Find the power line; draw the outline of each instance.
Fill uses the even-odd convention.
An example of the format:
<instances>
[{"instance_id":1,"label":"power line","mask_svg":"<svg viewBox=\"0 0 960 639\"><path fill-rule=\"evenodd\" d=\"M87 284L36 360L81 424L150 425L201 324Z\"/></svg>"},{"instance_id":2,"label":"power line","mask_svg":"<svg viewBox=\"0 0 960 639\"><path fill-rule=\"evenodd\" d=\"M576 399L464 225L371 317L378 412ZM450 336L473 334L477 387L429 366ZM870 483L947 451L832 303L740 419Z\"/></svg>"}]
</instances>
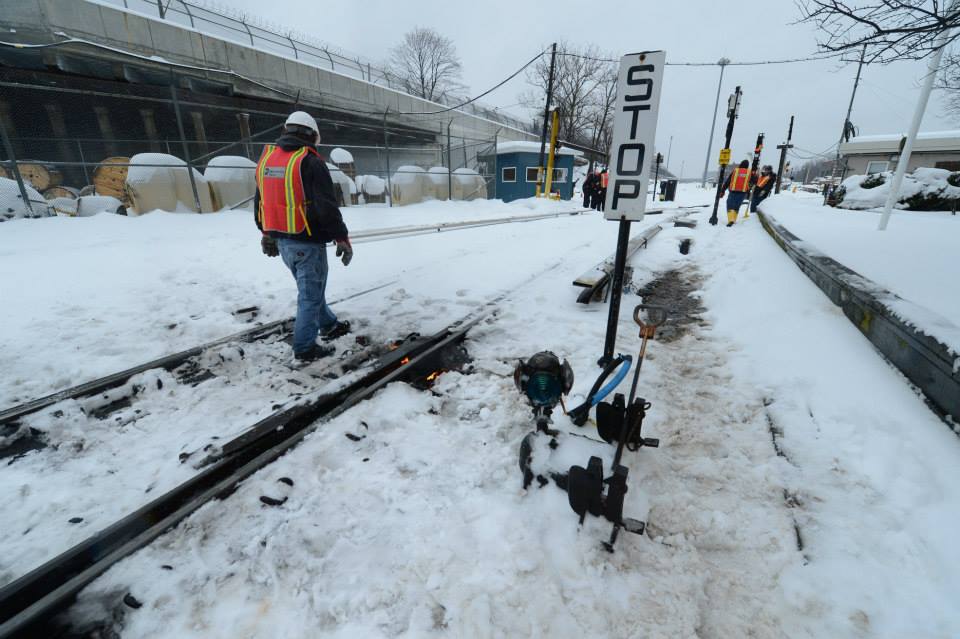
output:
<instances>
[{"instance_id":1,"label":"power line","mask_svg":"<svg viewBox=\"0 0 960 639\"><path fill-rule=\"evenodd\" d=\"M843 55L839 52L829 54L787 59L732 62L727 62L722 66L750 66L787 64L835 59ZM601 62L619 62L619 58L603 58L568 52L558 52L558 55L562 55ZM718 66L719 62L673 62L667 61L664 66L674 66L707 67Z\"/></svg>"}]
</instances>

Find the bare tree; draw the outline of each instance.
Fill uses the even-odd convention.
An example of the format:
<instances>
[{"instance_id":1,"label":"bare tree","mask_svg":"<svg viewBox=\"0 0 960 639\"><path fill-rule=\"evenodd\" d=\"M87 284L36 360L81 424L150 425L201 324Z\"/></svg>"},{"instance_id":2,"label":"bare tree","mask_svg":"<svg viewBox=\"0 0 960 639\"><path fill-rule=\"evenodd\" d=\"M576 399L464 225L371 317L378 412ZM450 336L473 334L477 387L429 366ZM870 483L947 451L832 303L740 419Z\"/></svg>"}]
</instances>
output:
<instances>
[{"instance_id":1,"label":"bare tree","mask_svg":"<svg viewBox=\"0 0 960 639\"><path fill-rule=\"evenodd\" d=\"M390 73L404 88L410 94L436 102L446 93L460 93L466 88L460 81L462 69L453 41L430 28L417 27L405 34L402 42L391 49L391 59L386 63Z\"/></svg>"},{"instance_id":2,"label":"bare tree","mask_svg":"<svg viewBox=\"0 0 960 639\"><path fill-rule=\"evenodd\" d=\"M960 36L960 31L954 32L946 42L938 42L937 36L949 29L960 26L960 4L949 5L950 0L877 0L854 3L843 0L796 0L801 13L801 21L815 24L824 33L824 39L817 43L822 51L841 54L867 45L866 62L890 62L896 60L925 58L942 45L950 43Z\"/></svg>"},{"instance_id":3,"label":"bare tree","mask_svg":"<svg viewBox=\"0 0 960 639\"><path fill-rule=\"evenodd\" d=\"M557 55L555 67L552 106L560 111L559 137L564 140L595 147L603 139L611 118L616 87L616 64L610 61L611 56L604 54L593 44L579 49L566 42L559 42L557 48ZM550 55L545 55L528 71L527 81L534 88L521 96L520 101L541 118L550 69Z\"/></svg>"}]
</instances>

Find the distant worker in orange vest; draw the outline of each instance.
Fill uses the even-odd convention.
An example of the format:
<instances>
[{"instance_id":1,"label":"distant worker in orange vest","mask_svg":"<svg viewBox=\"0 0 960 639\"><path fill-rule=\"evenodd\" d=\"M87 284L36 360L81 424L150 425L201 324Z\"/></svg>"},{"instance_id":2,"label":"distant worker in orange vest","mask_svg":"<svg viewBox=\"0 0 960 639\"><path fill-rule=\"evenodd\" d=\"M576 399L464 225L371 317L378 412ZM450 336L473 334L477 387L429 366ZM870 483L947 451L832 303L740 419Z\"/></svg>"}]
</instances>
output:
<instances>
[{"instance_id":1,"label":"distant worker in orange vest","mask_svg":"<svg viewBox=\"0 0 960 639\"><path fill-rule=\"evenodd\" d=\"M605 203L607 192L609 177L608 171L605 167L600 174L600 185L598 197L599 199L599 205L598 210L603 211L605 208Z\"/></svg>"},{"instance_id":2,"label":"distant worker in orange vest","mask_svg":"<svg viewBox=\"0 0 960 639\"><path fill-rule=\"evenodd\" d=\"M740 207L749 193L751 185L749 163L747 160L743 160L736 169L735 168L721 189L720 197L723 197L724 193L729 189L729 195L726 201L728 220L727 227L732 227L737 219Z\"/></svg>"},{"instance_id":3,"label":"distant worker in orange vest","mask_svg":"<svg viewBox=\"0 0 960 639\"><path fill-rule=\"evenodd\" d=\"M293 337L294 358L298 362L308 362L333 354L334 347L317 345L318 334L326 342L347 334L351 330L348 322L338 320L327 304L325 298L328 269L326 243L333 240L337 247L336 253L346 267L350 262L354 253L339 209L332 180L324 158L314 148L320 138L316 120L306 112L296 111L286 119L283 133L274 145L266 145L256 168L254 210L256 225L262 231L261 245L263 252L270 257L280 255L296 280L298 291L297 309Z\"/></svg>"},{"instance_id":4,"label":"distant worker in orange vest","mask_svg":"<svg viewBox=\"0 0 960 639\"><path fill-rule=\"evenodd\" d=\"M750 208L750 212L756 213L758 205L769 196L775 184L776 179L776 175L773 171L771 165L765 165L762 169L760 174L756 178Z\"/></svg>"}]
</instances>

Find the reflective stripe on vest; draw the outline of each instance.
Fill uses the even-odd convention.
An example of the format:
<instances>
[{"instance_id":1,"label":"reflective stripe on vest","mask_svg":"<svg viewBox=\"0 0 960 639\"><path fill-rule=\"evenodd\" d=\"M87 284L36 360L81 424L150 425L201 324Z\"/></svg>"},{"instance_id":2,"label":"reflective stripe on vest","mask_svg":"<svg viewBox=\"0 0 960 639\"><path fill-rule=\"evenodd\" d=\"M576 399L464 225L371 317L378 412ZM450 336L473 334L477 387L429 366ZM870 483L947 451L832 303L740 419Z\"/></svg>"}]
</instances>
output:
<instances>
[{"instance_id":1,"label":"reflective stripe on vest","mask_svg":"<svg viewBox=\"0 0 960 639\"><path fill-rule=\"evenodd\" d=\"M757 186L761 188L765 186L773 177L769 175L761 175L757 181Z\"/></svg>"},{"instance_id":2,"label":"reflective stripe on vest","mask_svg":"<svg viewBox=\"0 0 960 639\"><path fill-rule=\"evenodd\" d=\"M301 172L302 159L310 152L317 153L309 147L305 146L292 151L286 151L274 145L267 145L258 163L255 176L260 198L258 214L263 231L275 231L295 235L305 231L311 235L305 212L306 204Z\"/></svg>"},{"instance_id":3,"label":"reflective stripe on vest","mask_svg":"<svg viewBox=\"0 0 960 639\"><path fill-rule=\"evenodd\" d=\"M731 176L730 185L730 191L745 192L749 190L750 170L743 168L736 168Z\"/></svg>"}]
</instances>

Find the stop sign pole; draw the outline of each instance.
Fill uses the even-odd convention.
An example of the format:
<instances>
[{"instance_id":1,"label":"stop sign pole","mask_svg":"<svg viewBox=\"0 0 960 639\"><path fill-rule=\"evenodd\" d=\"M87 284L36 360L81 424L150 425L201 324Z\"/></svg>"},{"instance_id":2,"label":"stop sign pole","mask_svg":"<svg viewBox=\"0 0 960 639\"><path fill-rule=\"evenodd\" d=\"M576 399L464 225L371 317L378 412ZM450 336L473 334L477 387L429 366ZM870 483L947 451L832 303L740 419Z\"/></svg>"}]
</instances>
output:
<instances>
[{"instance_id":1,"label":"stop sign pole","mask_svg":"<svg viewBox=\"0 0 960 639\"><path fill-rule=\"evenodd\" d=\"M650 169L654 154L655 139L665 55L665 51L647 51L625 55L621 59L617 83L617 100L614 113L614 124L610 154L609 179L604 211L605 219L619 222L604 349L598 364L604 366L613 361L631 222L642 220L645 212Z\"/></svg>"}]
</instances>

